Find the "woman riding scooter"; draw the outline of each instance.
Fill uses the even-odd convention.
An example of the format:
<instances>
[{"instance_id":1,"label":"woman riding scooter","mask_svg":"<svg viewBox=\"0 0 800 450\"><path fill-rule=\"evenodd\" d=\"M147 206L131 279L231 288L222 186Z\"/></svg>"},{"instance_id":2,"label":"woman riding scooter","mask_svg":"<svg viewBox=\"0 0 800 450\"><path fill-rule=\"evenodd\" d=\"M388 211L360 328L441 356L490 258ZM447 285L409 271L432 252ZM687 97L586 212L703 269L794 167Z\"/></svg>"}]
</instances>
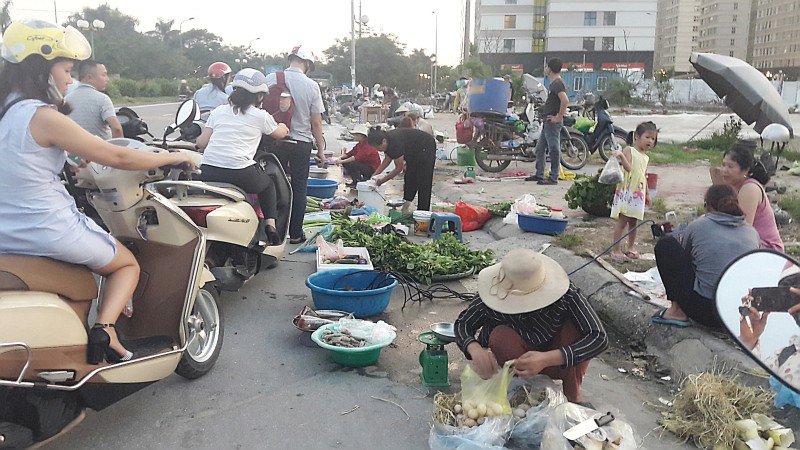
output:
<instances>
[{"instance_id":1,"label":"woman riding scooter","mask_svg":"<svg viewBox=\"0 0 800 450\"><path fill-rule=\"evenodd\" d=\"M270 114L256 106L261 104L264 96L269 90L265 75L256 69L246 68L235 75L232 85L233 91L228 99L228 103L212 111L204 130L197 140L197 146L204 151L201 169L201 180L223 182L235 184L249 193L257 193L262 211L266 220L266 233L271 245L279 245L283 240L276 231L277 205L277 191L272 181L260 168L254 158L263 133L277 139L283 139L288 133L288 128L283 124L278 124Z\"/></svg>"},{"instance_id":2,"label":"woman riding scooter","mask_svg":"<svg viewBox=\"0 0 800 450\"><path fill-rule=\"evenodd\" d=\"M41 256L85 266L105 278L104 293L95 324L89 332L87 358L89 364L98 364L105 359L110 362L127 361L136 356L119 341L114 327L119 315L136 288L139 276L139 266L133 254L118 241L77 210L75 203L59 180L59 175L67 159L67 154L114 168L137 170L186 163L192 165L191 158L181 153L158 153L142 152L114 145L98 139L82 129L63 113L69 109L63 97L72 79L70 73L75 61L86 60L91 54L91 47L83 35L72 27L64 27L40 20L12 22L3 35L2 57L6 62L0 73L0 157L8 169L0 181L0 254L15 254Z\"/></svg>"},{"instance_id":3,"label":"woman riding scooter","mask_svg":"<svg viewBox=\"0 0 800 450\"><path fill-rule=\"evenodd\" d=\"M227 103L228 95L226 88L232 71L229 65L223 62L215 62L209 66L207 73L207 78L209 82L196 91L194 95L194 99L198 104L201 113L209 112L219 106Z\"/></svg>"}]
</instances>

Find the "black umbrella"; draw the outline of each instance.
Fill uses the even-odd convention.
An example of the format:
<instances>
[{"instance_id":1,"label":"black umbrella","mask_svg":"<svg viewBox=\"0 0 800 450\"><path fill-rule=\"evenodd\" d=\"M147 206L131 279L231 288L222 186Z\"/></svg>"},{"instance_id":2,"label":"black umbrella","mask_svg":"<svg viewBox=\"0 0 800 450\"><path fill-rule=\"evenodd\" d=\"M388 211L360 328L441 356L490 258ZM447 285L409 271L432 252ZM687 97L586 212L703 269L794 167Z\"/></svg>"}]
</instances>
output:
<instances>
[{"instance_id":1,"label":"black umbrella","mask_svg":"<svg viewBox=\"0 0 800 450\"><path fill-rule=\"evenodd\" d=\"M786 126L793 137L793 130L787 107L783 103L780 95L765 75L744 61L737 58L709 53L701 53L693 52L690 57L690 61L701 77L724 102L731 109L745 122L749 125L755 122L754 130L760 134L768 124L777 123Z\"/></svg>"}]
</instances>

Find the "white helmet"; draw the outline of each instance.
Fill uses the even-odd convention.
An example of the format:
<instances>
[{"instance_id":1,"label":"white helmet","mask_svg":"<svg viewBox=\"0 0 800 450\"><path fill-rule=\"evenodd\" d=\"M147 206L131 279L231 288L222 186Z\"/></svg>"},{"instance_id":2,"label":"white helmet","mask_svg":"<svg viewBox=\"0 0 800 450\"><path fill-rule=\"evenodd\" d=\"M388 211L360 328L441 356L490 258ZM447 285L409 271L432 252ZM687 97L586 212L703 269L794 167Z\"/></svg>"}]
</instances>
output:
<instances>
[{"instance_id":1,"label":"white helmet","mask_svg":"<svg viewBox=\"0 0 800 450\"><path fill-rule=\"evenodd\" d=\"M760 135L763 140L765 140L777 143L788 143L791 137L791 134L787 127L781 124L776 123L772 123L764 128Z\"/></svg>"},{"instance_id":2,"label":"white helmet","mask_svg":"<svg viewBox=\"0 0 800 450\"><path fill-rule=\"evenodd\" d=\"M289 60L290 58L295 57L303 60L309 63L310 67L309 71L313 73L315 66L315 56L313 52L305 46L301 45L296 45L298 46L293 47L288 56Z\"/></svg>"},{"instance_id":3,"label":"white helmet","mask_svg":"<svg viewBox=\"0 0 800 450\"><path fill-rule=\"evenodd\" d=\"M269 89L265 75L261 72L255 69L250 68L246 68L239 71L235 76L231 84L235 88L237 87L242 88L252 93L267 93Z\"/></svg>"}]
</instances>

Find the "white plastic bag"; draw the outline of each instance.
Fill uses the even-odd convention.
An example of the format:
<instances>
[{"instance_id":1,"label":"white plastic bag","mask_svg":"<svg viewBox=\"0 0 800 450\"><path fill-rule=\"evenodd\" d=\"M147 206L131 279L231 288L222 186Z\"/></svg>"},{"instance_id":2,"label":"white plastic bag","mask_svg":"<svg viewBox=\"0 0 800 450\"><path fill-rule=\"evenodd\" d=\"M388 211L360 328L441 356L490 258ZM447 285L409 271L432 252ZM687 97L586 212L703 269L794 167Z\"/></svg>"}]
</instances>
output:
<instances>
[{"instance_id":1,"label":"white plastic bag","mask_svg":"<svg viewBox=\"0 0 800 450\"><path fill-rule=\"evenodd\" d=\"M465 429L434 422L429 435L429 446L431 450L492 450L505 448L504 445L513 425L513 420L510 415L489 417L481 426Z\"/></svg>"},{"instance_id":2,"label":"white plastic bag","mask_svg":"<svg viewBox=\"0 0 800 450\"><path fill-rule=\"evenodd\" d=\"M319 235L316 240L316 244L322 261L335 261L343 257L347 254L344 250L343 242L340 238L335 244L328 243L323 236Z\"/></svg>"},{"instance_id":3,"label":"white plastic bag","mask_svg":"<svg viewBox=\"0 0 800 450\"><path fill-rule=\"evenodd\" d=\"M568 402L558 406L552 412L542 437L542 450L573 450L573 446L562 436L565 431L586 420L600 415L598 411ZM614 421L602 427L607 435L609 442L615 443L618 450L636 450L638 446L632 427L617 416ZM601 448L590 444L598 441L592 438L596 431L578 439L577 442L585 448Z\"/></svg>"},{"instance_id":4,"label":"white plastic bag","mask_svg":"<svg viewBox=\"0 0 800 450\"><path fill-rule=\"evenodd\" d=\"M526 417L522 419L517 419L510 436L510 442L515 448L524 449L540 449L542 442L543 434L551 415L557 406L567 402L561 386L556 384L552 379L545 375L539 375L526 379L514 376L509 386L508 393L509 402L519 389L526 388L530 392L538 392L544 390L545 394L544 400L536 406L532 406L527 412Z\"/></svg>"},{"instance_id":5,"label":"white plastic bag","mask_svg":"<svg viewBox=\"0 0 800 450\"><path fill-rule=\"evenodd\" d=\"M346 330L355 337L366 339L368 345L380 343L395 337L396 328L388 324L383 321L373 322L367 320L343 318L339 320L339 330Z\"/></svg>"},{"instance_id":6,"label":"white plastic bag","mask_svg":"<svg viewBox=\"0 0 800 450\"><path fill-rule=\"evenodd\" d=\"M526 194L515 200L514 204L512 204L509 212L503 220L503 223L514 225L518 225L518 214L533 215L539 207L534 196L529 194Z\"/></svg>"},{"instance_id":7,"label":"white plastic bag","mask_svg":"<svg viewBox=\"0 0 800 450\"><path fill-rule=\"evenodd\" d=\"M611 185L615 185L623 181L622 169L616 157L612 156L606 163L598 179L599 183Z\"/></svg>"}]
</instances>

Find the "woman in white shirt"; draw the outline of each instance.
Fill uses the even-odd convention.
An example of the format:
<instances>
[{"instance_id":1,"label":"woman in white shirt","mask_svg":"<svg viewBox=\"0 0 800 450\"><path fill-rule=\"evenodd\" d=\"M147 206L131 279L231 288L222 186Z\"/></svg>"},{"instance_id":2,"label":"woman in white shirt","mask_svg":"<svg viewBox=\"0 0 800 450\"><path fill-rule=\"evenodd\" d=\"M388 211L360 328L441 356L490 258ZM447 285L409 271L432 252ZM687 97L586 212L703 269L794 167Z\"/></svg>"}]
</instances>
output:
<instances>
[{"instance_id":1,"label":"woman in white shirt","mask_svg":"<svg viewBox=\"0 0 800 450\"><path fill-rule=\"evenodd\" d=\"M276 231L277 203L277 191L272 181L264 172L254 159L261 137L265 134L280 140L288 134L288 128L283 124L277 124L270 114L258 108L268 90L266 79L263 73L255 69L245 68L236 75L232 83L233 89L226 105L222 105L213 110L201 135L197 140L198 147L204 149L200 180L232 183L249 193L257 194L266 222L265 231L271 244L275 245L283 241Z\"/></svg>"}]
</instances>

